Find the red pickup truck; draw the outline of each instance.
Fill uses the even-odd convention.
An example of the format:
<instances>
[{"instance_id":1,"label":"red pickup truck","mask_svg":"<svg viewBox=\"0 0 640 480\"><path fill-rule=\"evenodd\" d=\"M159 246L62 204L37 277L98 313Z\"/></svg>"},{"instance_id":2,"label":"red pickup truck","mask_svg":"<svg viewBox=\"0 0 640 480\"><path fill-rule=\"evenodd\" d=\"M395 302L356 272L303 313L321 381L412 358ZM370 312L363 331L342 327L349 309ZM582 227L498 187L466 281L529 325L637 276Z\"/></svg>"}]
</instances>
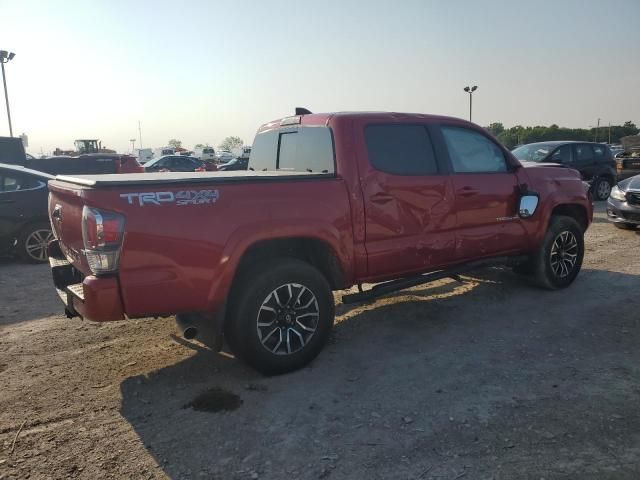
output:
<instances>
[{"instance_id":1,"label":"red pickup truck","mask_svg":"<svg viewBox=\"0 0 640 480\"><path fill-rule=\"evenodd\" d=\"M580 270L584 251L583 234L592 220L592 203L577 171L543 166L524 167L484 129L463 120L439 116L393 113L300 114L262 125L255 138L248 171L130 175L60 176L50 182L49 212L55 236L49 250L54 282L69 315L99 321L174 315L189 338L206 325L225 338L233 352L259 370L270 375L300 368L320 353L334 322L334 291L358 285L360 292L342 296L344 302L366 301L383 294L490 264L509 264L549 290L570 285ZM362 291L362 284L378 284Z\"/></svg>"}]
</instances>

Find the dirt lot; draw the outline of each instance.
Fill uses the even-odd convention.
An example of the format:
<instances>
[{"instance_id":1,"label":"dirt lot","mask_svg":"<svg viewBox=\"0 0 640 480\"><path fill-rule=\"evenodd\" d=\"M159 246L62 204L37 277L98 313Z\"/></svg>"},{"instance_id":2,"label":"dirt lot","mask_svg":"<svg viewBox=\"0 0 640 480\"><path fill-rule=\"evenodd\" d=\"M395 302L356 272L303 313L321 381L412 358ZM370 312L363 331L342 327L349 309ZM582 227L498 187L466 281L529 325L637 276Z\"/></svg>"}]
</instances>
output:
<instances>
[{"instance_id":1,"label":"dirt lot","mask_svg":"<svg viewBox=\"0 0 640 480\"><path fill-rule=\"evenodd\" d=\"M640 233L617 230L604 220L603 205L599 203L596 221L588 233L585 265L575 284L565 291L548 292L535 289L506 269L487 269L467 278L466 284L446 281L393 295L366 306L338 306L338 321L332 343L308 369L276 378L263 378L232 358L175 337L174 319L125 321L102 325L63 318L46 266L32 266L6 260L0 263L0 478L200 478L231 479L282 478L517 479L523 478L640 479L640 254ZM210 395L197 405L227 411L197 411L188 404L205 391Z\"/></svg>"}]
</instances>

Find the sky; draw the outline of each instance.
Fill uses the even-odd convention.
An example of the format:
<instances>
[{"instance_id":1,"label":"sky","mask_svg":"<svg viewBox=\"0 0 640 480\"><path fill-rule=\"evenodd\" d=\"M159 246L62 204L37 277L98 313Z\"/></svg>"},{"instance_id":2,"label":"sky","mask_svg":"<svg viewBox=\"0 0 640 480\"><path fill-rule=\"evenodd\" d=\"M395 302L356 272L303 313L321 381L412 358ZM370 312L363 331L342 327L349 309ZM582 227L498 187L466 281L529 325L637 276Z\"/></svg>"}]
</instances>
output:
<instances>
[{"instance_id":1,"label":"sky","mask_svg":"<svg viewBox=\"0 0 640 480\"><path fill-rule=\"evenodd\" d=\"M469 105L464 85L479 86L473 97L473 121L482 125L500 121L506 126L555 124L570 127L615 124L630 120L640 124L640 0L531 0L527 1L401 0L244 1L240 0L102 0L64 1L0 0L0 49L16 52L6 71L14 134L27 133L30 153L48 153L56 147L71 149L76 138L99 138L106 146L124 153L131 150L131 138L139 148L138 121L142 124L142 147L159 147L176 137L188 148L200 142L216 146L225 136L238 135L249 145L260 124L292 114L298 105L316 112L371 110L431 113L467 118ZM5 104L0 101L0 137L9 135Z\"/></svg>"}]
</instances>

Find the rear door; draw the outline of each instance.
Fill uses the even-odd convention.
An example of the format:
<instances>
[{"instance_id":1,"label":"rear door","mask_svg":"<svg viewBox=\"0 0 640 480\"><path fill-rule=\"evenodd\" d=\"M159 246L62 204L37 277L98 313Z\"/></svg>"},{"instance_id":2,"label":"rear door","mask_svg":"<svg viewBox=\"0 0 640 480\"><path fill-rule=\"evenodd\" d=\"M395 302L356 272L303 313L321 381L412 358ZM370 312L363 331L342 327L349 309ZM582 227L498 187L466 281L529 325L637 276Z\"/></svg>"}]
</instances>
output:
<instances>
[{"instance_id":1,"label":"rear door","mask_svg":"<svg viewBox=\"0 0 640 480\"><path fill-rule=\"evenodd\" d=\"M191 159L184 157L172 157L172 164L171 171L188 172L193 172L196 167L194 163Z\"/></svg>"},{"instance_id":2,"label":"rear door","mask_svg":"<svg viewBox=\"0 0 640 480\"><path fill-rule=\"evenodd\" d=\"M456 227L456 260L460 261L511 253L522 248L524 232L517 213L517 203L519 199L518 181L515 173L511 171L503 150L490 138L477 130L457 125L442 125L440 131L449 158L455 197Z\"/></svg>"},{"instance_id":3,"label":"rear door","mask_svg":"<svg viewBox=\"0 0 640 480\"><path fill-rule=\"evenodd\" d=\"M357 150L366 153L366 157L358 159L365 206L365 244L367 253L369 277L376 279L423 272L451 262L453 258L455 218L452 214L454 197L449 178L436 157L429 127L425 124L405 123L368 123L355 126L363 134L355 136L361 144Z\"/></svg>"},{"instance_id":4,"label":"rear door","mask_svg":"<svg viewBox=\"0 0 640 480\"><path fill-rule=\"evenodd\" d=\"M607 145L598 144L592 146L594 154L594 161L595 165L594 174L598 176L616 176L616 163Z\"/></svg>"},{"instance_id":5,"label":"rear door","mask_svg":"<svg viewBox=\"0 0 640 480\"><path fill-rule=\"evenodd\" d=\"M583 179L590 182L597 174L597 166L595 160L594 152L591 145L578 143L579 144L574 144L574 168L580 171Z\"/></svg>"}]
</instances>

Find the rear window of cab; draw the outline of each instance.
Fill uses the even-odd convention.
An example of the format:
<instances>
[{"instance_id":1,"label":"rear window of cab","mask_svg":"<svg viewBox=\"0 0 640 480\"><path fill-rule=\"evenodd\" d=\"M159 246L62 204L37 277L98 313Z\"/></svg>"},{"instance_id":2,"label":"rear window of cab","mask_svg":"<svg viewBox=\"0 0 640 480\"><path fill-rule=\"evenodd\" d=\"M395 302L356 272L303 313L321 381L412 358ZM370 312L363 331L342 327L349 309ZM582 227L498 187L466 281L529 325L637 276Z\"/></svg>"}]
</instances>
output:
<instances>
[{"instance_id":1,"label":"rear window of cab","mask_svg":"<svg viewBox=\"0 0 640 480\"><path fill-rule=\"evenodd\" d=\"M249 169L256 171L282 171L335 174L335 164L333 140L329 127L295 127L270 130L257 134L254 140L250 158Z\"/></svg>"}]
</instances>

